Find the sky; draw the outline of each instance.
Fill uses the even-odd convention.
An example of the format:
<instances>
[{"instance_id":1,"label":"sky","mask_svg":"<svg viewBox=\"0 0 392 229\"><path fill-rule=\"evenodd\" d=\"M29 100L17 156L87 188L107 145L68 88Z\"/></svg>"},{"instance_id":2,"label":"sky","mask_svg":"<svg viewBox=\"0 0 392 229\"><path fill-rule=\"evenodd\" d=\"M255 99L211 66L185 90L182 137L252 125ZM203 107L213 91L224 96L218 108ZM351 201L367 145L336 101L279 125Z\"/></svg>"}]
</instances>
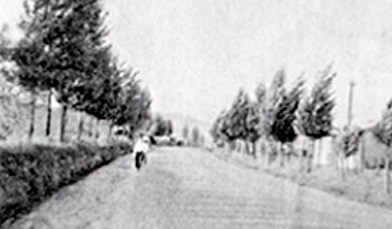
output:
<instances>
[{"instance_id":1,"label":"sky","mask_svg":"<svg viewBox=\"0 0 392 229\"><path fill-rule=\"evenodd\" d=\"M309 89L318 72L333 62L333 69L337 74L333 87L337 105L334 111L336 126L346 123L349 82L355 81L353 109L354 117L353 122L358 125L366 125L379 119L386 104L392 97L392 13L392 0L333 0L327 1L315 0L311 1L271 0L223 0L219 1L201 0L174 0L168 1L146 0L105 0L103 5L108 12L107 25L111 32L108 39L113 46L113 52L128 66L140 71L139 76L145 86L149 88L153 98L153 110L162 113L178 113L211 123L222 109L229 107L241 87L252 96L258 83L263 82L268 85L276 71L284 67L289 85L298 76L303 73ZM21 0L8 1L0 0L0 23L8 23L11 27L20 17L22 10Z\"/></svg>"}]
</instances>

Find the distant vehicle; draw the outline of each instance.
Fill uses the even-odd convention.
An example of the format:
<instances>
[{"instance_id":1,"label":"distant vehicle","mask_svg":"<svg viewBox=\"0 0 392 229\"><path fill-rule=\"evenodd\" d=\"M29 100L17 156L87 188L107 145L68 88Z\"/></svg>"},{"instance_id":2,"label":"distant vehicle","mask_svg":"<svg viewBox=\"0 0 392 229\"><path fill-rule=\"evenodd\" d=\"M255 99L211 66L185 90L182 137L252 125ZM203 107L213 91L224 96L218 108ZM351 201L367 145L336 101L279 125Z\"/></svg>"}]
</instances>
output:
<instances>
[{"instance_id":1,"label":"distant vehicle","mask_svg":"<svg viewBox=\"0 0 392 229\"><path fill-rule=\"evenodd\" d=\"M170 142L170 137L168 136L153 136L154 139L157 145L168 145Z\"/></svg>"},{"instance_id":2,"label":"distant vehicle","mask_svg":"<svg viewBox=\"0 0 392 229\"><path fill-rule=\"evenodd\" d=\"M185 145L185 141L181 138L176 138L178 139L174 138L173 140L176 146L181 146Z\"/></svg>"},{"instance_id":3,"label":"distant vehicle","mask_svg":"<svg viewBox=\"0 0 392 229\"><path fill-rule=\"evenodd\" d=\"M170 136L164 135L166 136L153 136L153 138L156 143L156 145L165 146L183 146L184 144L184 143L183 139L179 138L177 138L174 136Z\"/></svg>"}]
</instances>

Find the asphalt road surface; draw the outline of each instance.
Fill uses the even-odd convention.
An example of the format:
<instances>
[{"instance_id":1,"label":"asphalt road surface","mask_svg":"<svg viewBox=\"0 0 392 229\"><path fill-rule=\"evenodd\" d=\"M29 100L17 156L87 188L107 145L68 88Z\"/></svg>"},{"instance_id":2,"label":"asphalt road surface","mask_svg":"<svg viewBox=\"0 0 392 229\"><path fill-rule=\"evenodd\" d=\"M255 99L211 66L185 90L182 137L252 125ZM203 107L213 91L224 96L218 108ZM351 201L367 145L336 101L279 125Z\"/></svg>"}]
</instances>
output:
<instances>
[{"instance_id":1,"label":"asphalt road surface","mask_svg":"<svg viewBox=\"0 0 392 229\"><path fill-rule=\"evenodd\" d=\"M387 210L345 200L308 188L302 187L285 180L274 178L259 171L248 169L223 161L212 154L199 149L177 148L160 148L148 155L148 165L138 172L134 169L130 156L119 158L111 164L100 169L81 181L63 189L28 215L16 222L12 228L61 229L89 229L168 228L304 228L369 228L373 229L392 228L392 212Z\"/></svg>"}]
</instances>

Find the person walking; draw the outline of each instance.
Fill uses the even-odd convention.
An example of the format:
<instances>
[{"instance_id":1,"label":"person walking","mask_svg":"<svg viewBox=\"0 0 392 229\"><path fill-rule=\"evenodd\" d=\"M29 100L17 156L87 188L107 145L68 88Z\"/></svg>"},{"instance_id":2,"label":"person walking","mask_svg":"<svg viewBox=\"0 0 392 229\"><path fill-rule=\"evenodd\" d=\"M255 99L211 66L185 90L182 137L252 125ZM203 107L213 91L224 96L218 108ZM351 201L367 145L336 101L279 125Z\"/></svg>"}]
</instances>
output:
<instances>
[{"instance_id":1,"label":"person walking","mask_svg":"<svg viewBox=\"0 0 392 229\"><path fill-rule=\"evenodd\" d=\"M147 160L147 153L149 150L149 140L148 136L141 134L137 141L136 142L133 151L133 152L136 170L140 170L142 164L146 164Z\"/></svg>"}]
</instances>

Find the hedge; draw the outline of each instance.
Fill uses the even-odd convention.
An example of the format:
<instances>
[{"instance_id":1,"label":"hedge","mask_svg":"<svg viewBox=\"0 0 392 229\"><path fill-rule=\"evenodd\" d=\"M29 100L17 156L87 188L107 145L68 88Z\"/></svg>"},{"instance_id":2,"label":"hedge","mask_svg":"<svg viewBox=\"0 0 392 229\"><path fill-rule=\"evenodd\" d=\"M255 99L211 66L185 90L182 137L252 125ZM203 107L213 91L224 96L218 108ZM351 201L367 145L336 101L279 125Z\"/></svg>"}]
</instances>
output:
<instances>
[{"instance_id":1,"label":"hedge","mask_svg":"<svg viewBox=\"0 0 392 229\"><path fill-rule=\"evenodd\" d=\"M22 215L26 214L32 210L32 208L50 196L57 190L64 186L75 182L81 179L94 170L120 156L131 152L132 146L125 144L120 144L101 147L86 143L79 143L75 145L63 146L46 145L40 144L33 145L6 147L0 147L0 228L5 228Z\"/></svg>"}]
</instances>

